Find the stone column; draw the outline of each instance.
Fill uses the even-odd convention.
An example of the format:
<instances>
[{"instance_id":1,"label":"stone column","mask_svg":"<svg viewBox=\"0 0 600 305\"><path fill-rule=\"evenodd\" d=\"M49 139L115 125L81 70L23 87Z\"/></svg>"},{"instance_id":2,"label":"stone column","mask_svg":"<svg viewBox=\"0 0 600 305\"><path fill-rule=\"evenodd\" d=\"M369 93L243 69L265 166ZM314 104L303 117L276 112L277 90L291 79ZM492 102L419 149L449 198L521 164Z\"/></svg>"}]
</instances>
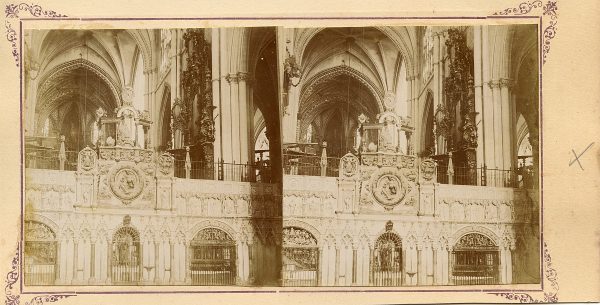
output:
<instances>
[{"instance_id":1,"label":"stone column","mask_svg":"<svg viewBox=\"0 0 600 305\"><path fill-rule=\"evenodd\" d=\"M175 266L174 245L173 240L169 240L169 249L170 251L169 255L170 261L169 259L170 264L169 268L170 272L169 277L169 283L172 284L175 282L174 272Z\"/></svg>"},{"instance_id":2,"label":"stone column","mask_svg":"<svg viewBox=\"0 0 600 305\"><path fill-rule=\"evenodd\" d=\"M154 277L153 279L154 283L158 284L160 281L158 276L159 256L159 244L158 240L154 240L154 269L153 267L154 273Z\"/></svg>"},{"instance_id":3,"label":"stone column","mask_svg":"<svg viewBox=\"0 0 600 305\"><path fill-rule=\"evenodd\" d=\"M433 285L438 285L439 283L439 271L438 264L439 266L438 258L438 254L439 250L438 246L434 246L432 249L433 253Z\"/></svg>"},{"instance_id":4,"label":"stone column","mask_svg":"<svg viewBox=\"0 0 600 305\"><path fill-rule=\"evenodd\" d=\"M503 160L502 135L502 113L501 88L500 90L501 85L500 80L492 80L489 84L492 91L493 105L493 112L494 130L497 137L496 142L494 146L495 158L495 163L497 168L502 169L504 164Z\"/></svg>"},{"instance_id":5,"label":"stone column","mask_svg":"<svg viewBox=\"0 0 600 305\"><path fill-rule=\"evenodd\" d=\"M506 283L508 284L512 284L512 251L515 250L511 247L508 247L506 251Z\"/></svg>"},{"instance_id":6,"label":"stone column","mask_svg":"<svg viewBox=\"0 0 600 305\"><path fill-rule=\"evenodd\" d=\"M417 286L421 286L425 285L425 270L424 265L423 250L421 245L417 245Z\"/></svg>"},{"instance_id":7,"label":"stone column","mask_svg":"<svg viewBox=\"0 0 600 305\"><path fill-rule=\"evenodd\" d=\"M239 98L239 109L240 117L239 115L240 125L239 141L240 147L240 156L239 163L244 164L254 159L251 150L253 153L254 146L250 147L249 143L253 143L253 139L249 138L250 126L253 118L250 117L250 110L247 92L247 81L249 77L248 73L242 72L238 72L238 80L239 92L238 90Z\"/></svg>"},{"instance_id":8,"label":"stone column","mask_svg":"<svg viewBox=\"0 0 600 305\"><path fill-rule=\"evenodd\" d=\"M407 285L407 270L408 272L407 265L407 252L405 248L403 246L402 251L402 264L401 283L403 285Z\"/></svg>"},{"instance_id":9,"label":"stone column","mask_svg":"<svg viewBox=\"0 0 600 305\"><path fill-rule=\"evenodd\" d=\"M240 153L241 149L240 144L240 126L241 128L240 107L242 102L240 99L238 91L239 87L239 78L237 74L229 74L226 79L229 83L230 87L230 99L231 119L231 141L229 145L231 145L232 154L232 158L228 160L226 158L225 162L238 163L240 162Z\"/></svg>"},{"instance_id":10,"label":"stone column","mask_svg":"<svg viewBox=\"0 0 600 305\"><path fill-rule=\"evenodd\" d=\"M56 246L56 253L55 274L55 283L60 284L61 284L62 280L61 274L62 274L61 270L62 264L62 258L63 256L61 251L63 240L64 239L61 239L57 241Z\"/></svg>"},{"instance_id":11,"label":"stone column","mask_svg":"<svg viewBox=\"0 0 600 305\"><path fill-rule=\"evenodd\" d=\"M185 245L186 253L185 258L186 274L185 283L189 285L190 284L192 283L191 276L191 262L192 256L190 243L186 242Z\"/></svg>"},{"instance_id":12,"label":"stone column","mask_svg":"<svg viewBox=\"0 0 600 305\"><path fill-rule=\"evenodd\" d=\"M478 138L477 136L477 147L476 151L477 167L482 167L485 162L485 158L484 143L485 133L483 121L483 111L484 107L483 102L483 78L482 55L482 26L473 26L474 34L474 74L475 110L477 114L475 123L482 121L477 127ZM481 179L477 179L477 184L481 185Z\"/></svg>"},{"instance_id":13,"label":"stone column","mask_svg":"<svg viewBox=\"0 0 600 305\"><path fill-rule=\"evenodd\" d=\"M248 242L243 240L242 245L242 251L243 265L244 267L242 280L244 284L248 284L249 273L250 269L249 262L249 249Z\"/></svg>"},{"instance_id":14,"label":"stone column","mask_svg":"<svg viewBox=\"0 0 600 305\"><path fill-rule=\"evenodd\" d=\"M92 240L90 246L90 277L89 281L92 283L93 283L97 280L95 279L96 273L96 263L95 244L95 240Z\"/></svg>"},{"instance_id":15,"label":"stone column","mask_svg":"<svg viewBox=\"0 0 600 305\"><path fill-rule=\"evenodd\" d=\"M374 266L373 262L374 258L374 250L370 245L369 252L369 283L367 284L373 284L373 276Z\"/></svg>"},{"instance_id":16,"label":"stone column","mask_svg":"<svg viewBox=\"0 0 600 305\"><path fill-rule=\"evenodd\" d=\"M229 66L228 63L229 58L225 56L220 56L220 61L219 65L220 67L219 76L226 79L226 81L221 81L221 91L220 110L219 112L222 124L221 129L221 143L222 159L226 162L232 162L234 159L234 155L232 150L233 146L233 141L237 141L237 139L233 137L233 122L231 94L231 79L228 73ZM230 29L221 28L219 36L219 52L222 54L229 54L227 40Z\"/></svg>"},{"instance_id":17,"label":"stone column","mask_svg":"<svg viewBox=\"0 0 600 305\"><path fill-rule=\"evenodd\" d=\"M221 46L220 39L221 39L220 34L221 30L218 28L211 28L211 42L212 80L212 92L213 104L216 112L220 114L216 115L214 123L215 141L213 142L215 162L219 160L223 159L222 152L222 120L221 111L222 113L221 104L221 89L222 87L220 65L221 61L220 55L221 57L220 46Z\"/></svg>"},{"instance_id":18,"label":"stone column","mask_svg":"<svg viewBox=\"0 0 600 305\"><path fill-rule=\"evenodd\" d=\"M317 286L321 286L322 284L323 263L323 248L321 247L319 247L318 252L318 263L317 282Z\"/></svg>"},{"instance_id":19,"label":"stone column","mask_svg":"<svg viewBox=\"0 0 600 305\"><path fill-rule=\"evenodd\" d=\"M334 268L335 266L334 279L334 285L337 286L339 285L340 264L340 250L336 245L335 250L335 263Z\"/></svg>"},{"instance_id":20,"label":"stone column","mask_svg":"<svg viewBox=\"0 0 600 305\"><path fill-rule=\"evenodd\" d=\"M112 281L112 245L109 238L106 242L107 246L107 276L106 283L111 285Z\"/></svg>"},{"instance_id":21,"label":"stone column","mask_svg":"<svg viewBox=\"0 0 600 305\"><path fill-rule=\"evenodd\" d=\"M454 262L453 261L452 251L449 247L447 250L448 256L448 283L449 285L453 285L454 284L453 277L452 273L453 273Z\"/></svg>"},{"instance_id":22,"label":"stone column","mask_svg":"<svg viewBox=\"0 0 600 305\"><path fill-rule=\"evenodd\" d=\"M79 279L78 274L78 266L79 268L78 260L78 256L79 244L77 240L74 241L73 260L73 277L72 282L75 283Z\"/></svg>"},{"instance_id":23,"label":"stone column","mask_svg":"<svg viewBox=\"0 0 600 305\"><path fill-rule=\"evenodd\" d=\"M511 139L515 137L516 133L513 129L512 104L511 100L512 96L511 89L514 81L504 78L506 79L500 79L501 106L502 136L503 158L503 169L507 170L512 169L515 160L512 160L513 156L512 152L513 148Z\"/></svg>"},{"instance_id":24,"label":"stone column","mask_svg":"<svg viewBox=\"0 0 600 305\"><path fill-rule=\"evenodd\" d=\"M439 56L440 50L439 39L439 35L434 35L433 42L433 53L432 57L433 65L433 73L432 86L431 86L433 93L433 107L434 117L437 110L442 100L439 98L440 94L440 88L438 84L443 80L440 79L441 75L440 73ZM443 153L440 146L441 141L441 137L435 135L435 154Z\"/></svg>"},{"instance_id":25,"label":"stone column","mask_svg":"<svg viewBox=\"0 0 600 305\"><path fill-rule=\"evenodd\" d=\"M495 153L495 148L494 109L494 103L492 97L492 87L490 83L491 79L491 61L489 51L490 40L489 35L489 26L485 25L482 28L481 38L482 42L481 47L481 62L482 106L483 106L480 125L483 132L483 152L484 156L483 163L489 168L496 168Z\"/></svg>"},{"instance_id":26,"label":"stone column","mask_svg":"<svg viewBox=\"0 0 600 305\"><path fill-rule=\"evenodd\" d=\"M353 247L352 252L352 268L351 281L352 285L353 285L357 284L358 280L358 251L356 247Z\"/></svg>"},{"instance_id":27,"label":"stone column","mask_svg":"<svg viewBox=\"0 0 600 305\"><path fill-rule=\"evenodd\" d=\"M507 284L506 277L506 248L504 247L502 247L500 251L500 255L499 260L500 258L500 264L499 268L500 272L500 283L503 284Z\"/></svg>"}]
</instances>

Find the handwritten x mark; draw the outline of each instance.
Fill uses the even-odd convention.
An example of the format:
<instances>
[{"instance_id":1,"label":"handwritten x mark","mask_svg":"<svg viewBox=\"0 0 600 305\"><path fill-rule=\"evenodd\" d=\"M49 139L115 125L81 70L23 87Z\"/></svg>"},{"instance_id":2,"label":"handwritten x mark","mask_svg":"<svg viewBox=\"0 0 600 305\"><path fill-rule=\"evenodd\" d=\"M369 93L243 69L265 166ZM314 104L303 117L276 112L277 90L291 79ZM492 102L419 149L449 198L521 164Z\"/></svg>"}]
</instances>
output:
<instances>
[{"instance_id":1,"label":"handwritten x mark","mask_svg":"<svg viewBox=\"0 0 600 305\"><path fill-rule=\"evenodd\" d=\"M576 161L581 169L581 170L585 170L584 169L579 159L592 145L593 147L594 142L591 142L578 156L576 153L573 148L572 150L573 156L574 154L575 159L570 161L569 166L573 165Z\"/></svg>"}]
</instances>

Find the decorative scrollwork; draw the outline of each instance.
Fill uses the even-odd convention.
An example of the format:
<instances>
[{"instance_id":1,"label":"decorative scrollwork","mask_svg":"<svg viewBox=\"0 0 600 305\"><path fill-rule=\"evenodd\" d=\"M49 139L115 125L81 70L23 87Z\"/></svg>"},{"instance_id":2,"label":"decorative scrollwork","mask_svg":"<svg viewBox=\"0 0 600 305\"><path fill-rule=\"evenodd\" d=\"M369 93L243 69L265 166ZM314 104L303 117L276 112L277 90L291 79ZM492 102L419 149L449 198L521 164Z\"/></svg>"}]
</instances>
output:
<instances>
[{"instance_id":1,"label":"decorative scrollwork","mask_svg":"<svg viewBox=\"0 0 600 305\"><path fill-rule=\"evenodd\" d=\"M313 235L309 232L301 228L295 227L287 227L283 229L283 245L286 247L317 247L317 241Z\"/></svg>"},{"instance_id":2,"label":"decorative scrollwork","mask_svg":"<svg viewBox=\"0 0 600 305\"><path fill-rule=\"evenodd\" d=\"M518 301L521 303L558 303L559 299L558 298L559 285L558 284L558 275L555 269L552 264L552 260L547 245L544 241L544 251L543 256L544 270L545 280L549 282L552 289L551 291L544 291L541 299L535 297L527 293L512 292L504 293L491 293L491 294L504 297L509 300ZM548 287L546 284L544 287Z\"/></svg>"},{"instance_id":3,"label":"decorative scrollwork","mask_svg":"<svg viewBox=\"0 0 600 305\"><path fill-rule=\"evenodd\" d=\"M524 15L530 13L532 9L538 8L542 6L542 1L540 0L537 0L533 1L520 3L517 7L508 8L504 10L494 13L493 15L497 16L516 15Z\"/></svg>"},{"instance_id":4,"label":"decorative scrollwork","mask_svg":"<svg viewBox=\"0 0 600 305\"><path fill-rule=\"evenodd\" d=\"M478 233L470 233L461 237L455 246L455 249L482 249L497 248L493 241L488 237Z\"/></svg>"},{"instance_id":5,"label":"decorative scrollwork","mask_svg":"<svg viewBox=\"0 0 600 305\"><path fill-rule=\"evenodd\" d=\"M551 18L548 23L543 32L542 53L542 60L544 65L547 60L547 56L550 50L551 40L556 37L558 13L557 15L558 7L556 1L547 1L545 5L541 0L533 0L535 1L522 2L516 7L510 8L494 13L495 16L522 15L530 14L532 10L542 8L542 16Z\"/></svg>"},{"instance_id":6,"label":"decorative scrollwork","mask_svg":"<svg viewBox=\"0 0 600 305\"><path fill-rule=\"evenodd\" d=\"M15 291L15 284L18 282L20 274L19 275L20 265L20 246L21 245L17 244L17 248L14 256L11 262L11 270L7 273L5 283L6 281L5 292L6 297L5 304L8 305L21 305L20 291ZM44 295L34 296L30 301L25 301L24 305L42 305L46 303L56 302L62 299L74 296L77 296L74 294L47 294L49 295Z\"/></svg>"},{"instance_id":7,"label":"decorative scrollwork","mask_svg":"<svg viewBox=\"0 0 600 305\"><path fill-rule=\"evenodd\" d=\"M5 10L5 17L8 19L5 21L6 35L7 39L11 45L12 51L11 53L14 57L16 66L19 67L20 63L19 43L17 33L14 29L10 21L20 18L19 14L23 11L27 11L32 17L55 18L63 18L68 16L56 12L51 10L47 10L43 9L40 5L34 4L21 3L19 4L10 4L6 5Z\"/></svg>"},{"instance_id":8,"label":"decorative scrollwork","mask_svg":"<svg viewBox=\"0 0 600 305\"><path fill-rule=\"evenodd\" d=\"M217 243L222 244L230 244L234 243L233 239L224 231L217 228L205 228L198 232L195 236L192 241L193 244L213 244Z\"/></svg>"}]
</instances>

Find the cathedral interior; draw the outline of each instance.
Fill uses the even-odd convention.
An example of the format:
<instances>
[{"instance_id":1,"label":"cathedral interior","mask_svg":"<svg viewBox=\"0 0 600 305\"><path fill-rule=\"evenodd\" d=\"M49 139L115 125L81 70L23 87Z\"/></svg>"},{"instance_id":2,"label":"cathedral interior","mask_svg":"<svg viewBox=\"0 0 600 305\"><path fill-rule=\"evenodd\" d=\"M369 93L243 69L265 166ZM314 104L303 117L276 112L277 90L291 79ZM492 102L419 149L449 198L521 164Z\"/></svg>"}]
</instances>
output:
<instances>
[{"instance_id":1,"label":"cathedral interior","mask_svg":"<svg viewBox=\"0 0 600 305\"><path fill-rule=\"evenodd\" d=\"M540 283L539 182L539 51L536 25L513 25L292 28L282 27L163 29L26 30L24 36L23 110L25 186L23 231L24 281L27 286L57 285L350 286L422 286L523 284Z\"/></svg>"}]
</instances>

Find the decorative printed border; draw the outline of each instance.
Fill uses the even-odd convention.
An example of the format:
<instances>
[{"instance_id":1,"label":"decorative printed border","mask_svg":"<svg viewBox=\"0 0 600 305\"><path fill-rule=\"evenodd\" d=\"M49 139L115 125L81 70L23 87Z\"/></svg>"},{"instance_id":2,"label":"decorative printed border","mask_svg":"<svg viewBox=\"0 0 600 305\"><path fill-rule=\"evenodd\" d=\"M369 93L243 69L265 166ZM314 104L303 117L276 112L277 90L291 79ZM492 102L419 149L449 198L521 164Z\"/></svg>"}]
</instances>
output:
<instances>
[{"instance_id":1,"label":"decorative printed border","mask_svg":"<svg viewBox=\"0 0 600 305\"><path fill-rule=\"evenodd\" d=\"M19 288L14 286L18 281L20 273L19 274L20 266L20 247L17 243L17 249L14 257L12 261L12 266L6 277L6 281L5 292L6 297L5 304L8 305L20 305L21 301L19 291L12 291ZM35 296L31 299L23 304L28 305L42 305L45 303L49 303L56 302L62 299L70 297L75 296L75 294L50 294L44 295Z\"/></svg>"},{"instance_id":2,"label":"decorative printed border","mask_svg":"<svg viewBox=\"0 0 600 305\"><path fill-rule=\"evenodd\" d=\"M40 5L34 4L21 3L19 4L7 4L5 10L5 18L6 38L11 45L12 49L11 53L14 58L16 66L19 67L20 63L19 45L19 38L17 33L13 26L12 21L16 20L20 18L19 14L24 11L27 11L32 17L55 18L63 18L68 16L49 10L44 10Z\"/></svg>"},{"instance_id":3,"label":"decorative printed border","mask_svg":"<svg viewBox=\"0 0 600 305\"><path fill-rule=\"evenodd\" d=\"M546 243L544 241L544 250L543 254L544 272L546 279L552 289L550 292L543 291L543 299L538 299L531 295L526 293L490 293L495 295L504 297L509 300L518 301L521 303L558 303L558 293L559 289L558 280L558 276L557 272L552 265L551 257Z\"/></svg>"},{"instance_id":4,"label":"decorative printed border","mask_svg":"<svg viewBox=\"0 0 600 305\"><path fill-rule=\"evenodd\" d=\"M556 35L557 29L558 9L556 1L547 1L544 6L542 0L536 0L521 3L516 7L510 8L494 13L493 16L521 16L530 14L533 10L542 9L541 16L545 27L543 32L542 51L543 64L545 64L550 50L551 41ZM11 53L15 61L16 67L20 66L20 50L19 34L13 27L13 22L21 18L19 14L26 11L33 17L52 18L58 19L68 17L51 10L45 10L40 5L34 4L21 3L19 4L7 4L5 10L5 18L6 38L12 49ZM552 292L543 291L543 299L538 299L526 293L489 293L491 294L504 297L509 300L518 301L522 303L558 303L558 275L552 264L547 245L544 241L543 263L545 272L545 279L550 285ZM21 262L20 257L20 244L18 244L16 252L11 264L11 270L7 273L5 291L6 296L5 305L21 305L20 286L15 287L19 279ZM68 297L76 296L76 294L47 294L32 297L25 305L40 305L55 302Z\"/></svg>"},{"instance_id":5,"label":"decorative printed border","mask_svg":"<svg viewBox=\"0 0 600 305\"><path fill-rule=\"evenodd\" d=\"M546 16L549 18L542 18L542 23L547 24L544 29L542 47L542 63L545 64L547 60L547 56L550 51L550 44L552 39L556 37L557 28L558 10L557 1L547 1L544 6L542 0L535 0L521 3L516 7L510 8L494 13L493 16L520 16L529 14L532 10L542 8L542 17Z\"/></svg>"}]
</instances>

